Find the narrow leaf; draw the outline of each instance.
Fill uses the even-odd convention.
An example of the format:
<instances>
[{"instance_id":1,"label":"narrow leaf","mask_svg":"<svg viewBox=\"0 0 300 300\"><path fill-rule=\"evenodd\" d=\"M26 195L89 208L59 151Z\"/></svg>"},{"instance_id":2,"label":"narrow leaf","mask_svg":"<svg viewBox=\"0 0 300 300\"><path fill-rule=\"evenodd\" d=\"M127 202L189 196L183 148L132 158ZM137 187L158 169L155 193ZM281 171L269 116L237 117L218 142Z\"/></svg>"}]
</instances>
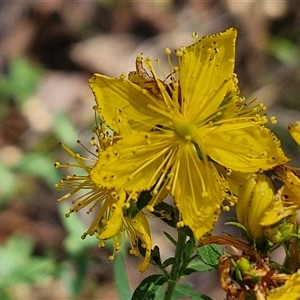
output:
<instances>
[{"instance_id":1,"label":"narrow leaf","mask_svg":"<svg viewBox=\"0 0 300 300\"><path fill-rule=\"evenodd\" d=\"M169 265L173 265L176 261L176 258L175 257L171 257L167 259L163 262L162 266L163 268L167 268Z\"/></svg>"},{"instance_id":2,"label":"narrow leaf","mask_svg":"<svg viewBox=\"0 0 300 300\"><path fill-rule=\"evenodd\" d=\"M191 261L188 266L184 273L186 275L188 275L194 272L198 272L211 271L215 269L215 268L210 265L209 265L205 263L201 260L197 259L195 259Z\"/></svg>"},{"instance_id":3,"label":"narrow leaf","mask_svg":"<svg viewBox=\"0 0 300 300\"><path fill-rule=\"evenodd\" d=\"M122 252L120 252L115 256L114 265L114 276L116 287L119 297L120 300L127 300L131 298L132 293L130 289L129 283L124 260L124 256Z\"/></svg>"},{"instance_id":4,"label":"narrow leaf","mask_svg":"<svg viewBox=\"0 0 300 300\"><path fill-rule=\"evenodd\" d=\"M168 239L169 239L176 247L177 243L173 237L168 233L164 231L163 232Z\"/></svg>"},{"instance_id":5,"label":"narrow leaf","mask_svg":"<svg viewBox=\"0 0 300 300\"><path fill-rule=\"evenodd\" d=\"M184 261L190 260L189 259L195 248L194 245L195 245L193 240L189 240L189 242L188 240L184 246L183 253L183 257Z\"/></svg>"},{"instance_id":6,"label":"narrow leaf","mask_svg":"<svg viewBox=\"0 0 300 300\"><path fill-rule=\"evenodd\" d=\"M142 281L136 289L133 294L131 300L152 300L154 299L157 292L163 284L167 282L168 278L163 275L159 274L155 274L149 276Z\"/></svg>"},{"instance_id":7,"label":"narrow leaf","mask_svg":"<svg viewBox=\"0 0 300 300\"><path fill-rule=\"evenodd\" d=\"M211 266L215 268L218 266L219 262L219 258L222 254L222 251L220 247L216 244L209 244L211 245L207 245L197 248L197 252L201 260L206 264Z\"/></svg>"},{"instance_id":8,"label":"narrow leaf","mask_svg":"<svg viewBox=\"0 0 300 300\"><path fill-rule=\"evenodd\" d=\"M175 290L185 296L187 296L192 299L197 300L213 300L210 297L204 294L194 291L190 286L184 285L177 285L175 288Z\"/></svg>"},{"instance_id":9,"label":"narrow leaf","mask_svg":"<svg viewBox=\"0 0 300 300\"><path fill-rule=\"evenodd\" d=\"M151 257L152 259L155 263L156 264L159 266L163 265L162 264L161 260L160 251L159 247L156 245L153 249L151 253Z\"/></svg>"}]
</instances>

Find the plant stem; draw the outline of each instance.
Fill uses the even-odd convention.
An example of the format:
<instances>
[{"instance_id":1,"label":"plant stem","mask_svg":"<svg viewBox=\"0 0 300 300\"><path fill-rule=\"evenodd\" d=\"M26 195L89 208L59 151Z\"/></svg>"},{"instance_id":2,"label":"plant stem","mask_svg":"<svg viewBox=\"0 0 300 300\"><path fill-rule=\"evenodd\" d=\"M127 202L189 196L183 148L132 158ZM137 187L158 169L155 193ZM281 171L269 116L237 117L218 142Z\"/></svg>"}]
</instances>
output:
<instances>
[{"instance_id":1,"label":"plant stem","mask_svg":"<svg viewBox=\"0 0 300 300\"><path fill-rule=\"evenodd\" d=\"M164 298L164 300L171 300L172 298L173 293L181 275L180 269L182 264L182 256L187 235L186 232L187 231L183 228L178 228L178 238L175 252L175 256L176 260L172 267L170 274L170 279L168 282L167 289Z\"/></svg>"}]
</instances>

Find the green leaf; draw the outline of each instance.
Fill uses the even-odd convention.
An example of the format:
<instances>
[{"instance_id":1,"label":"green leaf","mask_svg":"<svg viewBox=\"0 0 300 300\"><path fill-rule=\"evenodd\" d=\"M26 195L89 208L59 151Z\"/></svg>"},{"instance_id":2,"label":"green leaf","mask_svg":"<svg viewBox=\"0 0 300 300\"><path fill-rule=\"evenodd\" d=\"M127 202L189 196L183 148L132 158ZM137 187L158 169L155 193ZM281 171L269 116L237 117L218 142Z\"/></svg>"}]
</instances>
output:
<instances>
[{"instance_id":1,"label":"green leaf","mask_svg":"<svg viewBox=\"0 0 300 300\"><path fill-rule=\"evenodd\" d=\"M272 37L270 41L269 48L270 52L282 62L288 65L293 66L297 65L299 62L299 50L297 44L290 41L290 40L283 38L276 37Z\"/></svg>"},{"instance_id":2,"label":"green leaf","mask_svg":"<svg viewBox=\"0 0 300 300\"><path fill-rule=\"evenodd\" d=\"M152 198L153 196L151 195L151 191L142 191L140 194L140 195L137 202L137 207L139 211L143 209L149 202Z\"/></svg>"},{"instance_id":3,"label":"green leaf","mask_svg":"<svg viewBox=\"0 0 300 300\"><path fill-rule=\"evenodd\" d=\"M168 233L164 231L163 232L165 235L173 244L174 245L176 246L177 244L176 240Z\"/></svg>"},{"instance_id":4,"label":"green leaf","mask_svg":"<svg viewBox=\"0 0 300 300\"><path fill-rule=\"evenodd\" d=\"M139 200L135 202L133 201L130 202L130 206L128 210L125 211L126 216L131 219L133 219L137 214L140 211L148 204L152 197L151 192L152 191L142 191L138 199Z\"/></svg>"},{"instance_id":5,"label":"green leaf","mask_svg":"<svg viewBox=\"0 0 300 300\"><path fill-rule=\"evenodd\" d=\"M189 240L189 242L188 240L184 246L183 253L183 257L184 261L190 260L188 259L190 258L192 253L193 253L195 246L195 244L193 240Z\"/></svg>"},{"instance_id":6,"label":"green leaf","mask_svg":"<svg viewBox=\"0 0 300 300\"><path fill-rule=\"evenodd\" d=\"M131 298L132 294L129 284L127 276L125 264L124 260L124 256L122 252L119 252L115 257L113 267L114 265L114 277L117 290L119 297L120 300L127 300Z\"/></svg>"},{"instance_id":7,"label":"green leaf","mask_svg":"<svg viewBox=\"0 0 300 300\"><path fill-rule=\"evenodd\" d=\"M219 262L219 258L222 254L222 251L219 245L215 244L211 244L209 245L205 245L201 247L197 248L197 251L198 255L202 261L206 264L211 266L214 268L216 268L218 266Z\"/></svg>"},{"instance_id":8,"label":"green leaf","mask_svg":"<svg viewBox=\"0 0 300 300\"><path fill-rule=\"evenodd\" d=\"M239 223L240 222L228 221L230 222L226 222L225 225L229 225L234 226L244 231L244 232L248 232L247 231L246 227Z\"/></svg>"},{"instance_id":9,"label":"green leaf","mask_svg":"<svg viewBox=\"0 0 300 300\"><path fill-rule=\"evenodd\" d=\"M210 265L209 265L205 263L201 260L197 259L193 259L188 265L184 272L184 275L188 275L195 272L198 272L211 271L216 269Z\"/></svg>"},{"instance_id":10,"label":"green leaf","mask_svg":"<svg viewBox=\"0 0 300 300\"><path fill-rule=\"evenodd\" d=\"M172 265L176 262L176 258L175 257L171 257L167 259L163 262L162 267L162 268L166 268L171 265Z\"/></svg>"},{"instance_id":11,"label":"green leaf","mask_svg":"<svg viewBox=\"0 0 300 300\"><path fill-rule=\"evenodd\" d=\"M131 300L152 300L154 299L157 292L161 287L162 285L168 281L168 278L163 275L159 274L155 274L149 276L142 281L136 289L133 294Z\"/></svg>"},{"instance_id":12,"label":"green leaf","mask_svg":"<svg viewBox=\"0 0 300 300\"><path fill-rule=\"evenodd\" d=\"M15 175L14 174L6 165L1 162L0 163L0 176L1 180L0 191L0 197L1 205L3 204L2 201L6 203L7 199L16 192L18 188L18 184L17 184Z\"/></svg>"},{"instance_id":13,"label":"green leaf","mask_svg":"<svg viewBox=\"0 0 300 300\"><path fill-rule=\"evenodd\" d=\"M55 264L51 259L47 258L33 257L32 254L33 248L33 244L30 240L16 236L12 236L6 241L5 245L0 245L0 259L1 263L0 268L1 279L0 284L0 294L4 294L10 288L18 283L38 283L44 278L48 275L54 273L55 268Z\"/></svg>"},{"instance_id":14,"label":"green leaf","mask_svg":"<svg viewBox=\"0 0 300 300\"><path fill-rule=\"evenodd\" d=\"M177 285L175 288L175 290L185 296L187 296L192 299L197 300L212 300L210 297L204 294L200 293L197 292L192 289L191 286L187 285Z\"/></svg>"},{"instance_id":15,"label":"green leaf","mask_svg":"<svg viewBox=\"0 0 300 300\"><path fill-rule=\"evenodd\" d=\"M156 245L151 252L151 257L153 261L154 261L156 265L161 266L162 264L161 260L160 251L159 247Z\"/></svg>"},{"instance_id":16,"label":"green leaf","mask_svg":"<svg viewBox=\"0 0 300 300\"><path fill-rule=\"evenodd\" d=\"M40 67L36 65L24 58L20 57L11 61L9 65L8 76L0 76L0 94L1 98L8 98L12 97L20 105L24 103L33 93L41 77L42 71Z\"/></svg>"}]
</instances>

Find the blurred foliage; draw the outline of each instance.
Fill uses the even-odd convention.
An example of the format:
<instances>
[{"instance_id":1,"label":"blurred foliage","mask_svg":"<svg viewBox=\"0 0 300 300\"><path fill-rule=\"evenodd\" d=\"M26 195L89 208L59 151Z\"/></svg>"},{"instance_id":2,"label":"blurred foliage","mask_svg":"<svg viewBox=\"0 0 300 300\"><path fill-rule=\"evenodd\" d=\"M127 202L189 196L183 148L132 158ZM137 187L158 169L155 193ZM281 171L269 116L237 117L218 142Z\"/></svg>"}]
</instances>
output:
<instances>
[{"instance_id":1,"label":"blurred foliage","mask_svg":"<svg viewBox=\"0 0 300 300\"><path fill-rule=\"evenodd\" d=\"M5 204L16 191L16 179L15 175L12 170L0 161L0 176L1 180L0 193L0 209L1 211L1 206Z\"/></svg>"},{"instance_id":2,"label":"blurred foliage","mask_svg":"<svg viewBox=\"0 0 300 300\"><path fill-rule=\"evenodd\" d=\"M7 300L14 299L14 294L15 288L20 284L39 286L37 285L42 284L44 279L49 277L64 282L64 285L70 298L77 298L80 294L87 277L88 267L92 262L91 257L87 255L87 250L95 246L96 240L92 238L88 238L82 241L80 237L85 228L77 215L73 215L69 220L64 219L64 213L67 209L67 205L60 205L60 211L67 234L63 244L64 250L66 254L64 259L57 261L50 252L44 256L38 256L34 255L34 241L28 238L12 235L4 244L0 245L0 262L1 260L0 271L1 278L0 285L0 300ZM96 263L101 266L101 261ZM121 266L122 260L119 264Z\"/></svg>"},{"instance_id":3,"label":"blurred foliage","mask_svg":"<svg viewBox=\"0 0 300 300\"><path fill-rule=\"evenodd\" d=\"M270 40L269 46L270 52L282 62L282 63L287 65L291 67L295 67L300 64L299 63L299 58L300 56L299 49L295 43L285 38L276 37L272 37Z\"/></svg>"},{"instance_id":4,"label":"blurred foliage","mask_svg":"<svg viewBox=\"0 0 300 300\"><path fill-rule=\"evenodd\" d=\"M0 200L2 205L6 203L12 197L18 194L22 189L22 184L19 184L21 178L24 176L31 178L42 178L51 190L54 185L62 176L61 172L52 167L56 157L49 150L53 150L53 142L56 149L58 145L58 140L71 146L75 146L77 137L75 127L68 116L64 113L58 113L55 117L54 125L50 132L46 132L37 142L29 146L36 149L28 149L22 153L21 158L14 166L7 166L5 161L0 161L0 175L3 179L3 183L0 188ZM42 67L36 64L24 57L19 57L10 61L8 65L8 70L6 75L0 75L0 97L2 101L0 101L0 121L4 118L7 113L8 109L12 106L21 111L23 106L33 95L42 77L44 71Z\"/></svg>"},{"instance_id":5,"label":"blurred foliage","mask_svg":"<svg viewBox=\"0 0 300 300\"><path fill-rule=\"evenodd\" d=\"M51 258L45 257L32 257L33 247L33 241L31 241L22 237L12 236L6 241L6 243L0 247L0 259L1 263L0 270L1 277L0 286L0 299L11 299L10 292L18 283L36 284L40 283L45 278L54 272L55 266L55 262Z\"/></svg>"},{"instance_id":6,"label":"blurred foliage","mask_svg":"<svg viewBox=\"0 0 300 300\"><path fill-rule=\"evenodd\" d=\"M22 105L32 94L41 78L42 72L42 68L25 57L19 57L14 59L9 62L7 75L0 75L0 96L2 105L9 99L14 99L18 105Z\"/></svg>"},{"instance_id":7,"label":"blurred foliage","mask_svg":"<svg viewBox=\"0 0 300 300\"><path fill-rule=\"evenodd\" d=\"M65 257L58 261L51 253L51 249L41 256L34 255L35 239L12 235L0 246L0 274L1 278L0 287L0 299L6 300L15 299L15 291L20 286L38 286L42 284L45 278L51 278L63 281L70 298L78 298L87 277L88 266L91 260L86 254L86 250L96 245L95 239L87 239L83 241L79 238L85 229L77 214L67 221L61 211L67 210L66 205L60 206L64 228L67 233L63 246ZM27 145L28 149L22 152L19 160L11 166L4 160L0 161L0 175L2 182L0 189L0 213L21 193L25 198L24 189L29 189L28 198L34 193L35 186L34 179L41 179L51 191L55 183L59 181L63 174L53 167L55 156L51 144L55 143L58 148L58 141L74 146L77 138L75 126L67 115L59 112L55 117L54 125L50 132L46 132L37 142ZM23 57L19 57L10 61L8 65L7 74L0 75L0 120L4 118L12 105L21 111L23 106L33 95L44 71L42 67Z\"/></svg>"},{"instance_id":8,"label":"blurred foliage","mask_svg":"<svg viewBox=\"0 0 300 300\"><path fill-rule=\"evenodd\" d=\"M96 240L92 238L87 238L84 240L80 240L80 237L85 230L85 228L77 215L73 214L71 218L65 219L65 213L68 209L68 204L62 204L59 208L59 210L63 224L67 232L67 236L64 240L63 245L66 252L66 257L65 262L61 263L62 268L62 274L66 272L64 265L68 262L74 265L77 271L72 274L64 274L68 276L63 276L64 281L68 287L69 295L73 298L79 295L82 289L84 283L87 276L87 268L90 261L90 257L86 254L86 250L96 245Z\"/></svg>"}]
</instances>

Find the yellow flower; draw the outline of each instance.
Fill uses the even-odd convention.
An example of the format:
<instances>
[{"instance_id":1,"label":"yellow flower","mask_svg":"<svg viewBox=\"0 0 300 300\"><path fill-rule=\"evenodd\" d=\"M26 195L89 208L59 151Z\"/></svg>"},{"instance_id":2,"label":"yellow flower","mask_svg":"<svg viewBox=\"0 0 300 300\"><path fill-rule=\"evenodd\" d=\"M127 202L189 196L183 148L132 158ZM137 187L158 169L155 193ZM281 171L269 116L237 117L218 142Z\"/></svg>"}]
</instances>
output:
<instances>
[{"instance_id":1,"label":"yellow flower","mask_svg":"<svg viewBox=\"0 0 300 300\"><path fill-rule=\"evenodd\" d=\"M82 236L83 240L88 235L93 235L97 233L97 237L100 241L98 246L105 247L105 240L112 239L114 246L114 253L109 257L112 261L115 255L121 248L127 233L131 247L130 253L134 255L139 255L138 239L141 243L141 247L145 248L145 257L139 266L140 272L144 272L148 266L150 258L152 243L148 222L145 214L141 211L136 212L132 217L128 216L127 212L130 207L130 203L137 201L138 195L134 194L129 195L122 189L117 190L105 188L95 184L91 178L90 173L93 167L97 163L98 154L90 153L95 156L95 159L85 158L74 152L66 146L62 145L65 150L77 161L77 164L65 164L55 163L57 168L65 167L69 168L73 167L83 169L85 175L68 175L55 186L59 190L69 190L69 192L57 200L60 201L65 200L71 197L76 198L72 200L73 206L65 217L69 217L71 213L87 208L87 214L95 212L94 217L87 231ZM90 144L96 147L98 153L105 150L113 141L113 137L108 134L103 128L97 127L94 131L98 140L92 139ZM76 197L77 193L81 194Z\"/></svg>"},{"instance_id":2,"label":"yellow flower","mask_svg":"<svg viewBox=\"0 0 300 300\"><path fill-rule=\"evenodd\" d=\"M181 225L190 226L198 240L213 228L219 214L221 204L225 198L230 201L234 200L224 177L230 176L231 171L246 172L255 172L269 169L279 164L284 164L287 160L276 137L263 125L269 121L264 115L265 105L254 102L245 105L239 96L236 76L234 72L236 29L231 28L216 35L207 36L187 47L182 47L177 50L178 66L172 66L170 49L165 49L170 67L170 75L159 79L153 66L151 58L144 59L139 55L136 62L137 71L130 74L128 79L123 74L120 79L110 78L96 73L89 81L97 103L97 111L107 126L119 133L120 115L130 129L130 133L122 135L119 140L99 155L99 160L91 172L91 177L94 182L108 188L125 189L132 192L138 192L151 189L154 196L148 207L149 209L161 200L160 190L168 189L173 197L182 217ZM216 168L215 162L227 168L228 172L226 176L221 175ZM159 61L155 61L160 69Z\"/></svg>"},{"instance_id":3,"label":"yellow flower","mask_svg":"<svg viewBox=\"0 0 300 300\"><path fill-rule=\"evenodd\" d=\"M280 300L278 299L287 300L299 300L300 298L300 271L299 269L296 273L292 274L290 278L285 282L284 286L276 288L270 291L269 295L267 296L267 300Z\"/></svg>"}]
</instances>

